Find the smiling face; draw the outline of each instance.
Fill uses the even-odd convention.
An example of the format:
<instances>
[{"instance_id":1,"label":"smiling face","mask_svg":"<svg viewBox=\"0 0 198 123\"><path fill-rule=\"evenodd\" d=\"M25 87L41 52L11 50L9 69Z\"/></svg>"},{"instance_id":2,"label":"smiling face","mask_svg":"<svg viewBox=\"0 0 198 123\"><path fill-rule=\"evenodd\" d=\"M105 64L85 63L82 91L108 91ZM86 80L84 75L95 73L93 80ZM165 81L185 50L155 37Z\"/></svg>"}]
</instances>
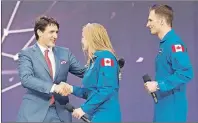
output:
<instances>
[{"instance_id":1,"label":"smiling face","mask_svg":"<svg viewBox=\"0 0 198 123\"><path fill-rule=\"evenodd\" d=\"M39 43L45 47L54 47L55 45L55 43L58 37L58 27L54 24L49 24L51 25L47 25L44 31L38 30L37 29L37 33L39 37Z\"/></svg>"},{"instance_id":2,"label":"smiling face","mask_svg":"<svg viewBox=\"0 0 198 123\"><path fill-rule=\"evenodd\" d=\"M148 17L148 21L146 25L146 28L147 26L150 30L151 34L156 35L160 32L161 26L161 21L162 21L160 17L157 15L156 15L154 10L151 10Z\"/></svg>"}]
</instances>

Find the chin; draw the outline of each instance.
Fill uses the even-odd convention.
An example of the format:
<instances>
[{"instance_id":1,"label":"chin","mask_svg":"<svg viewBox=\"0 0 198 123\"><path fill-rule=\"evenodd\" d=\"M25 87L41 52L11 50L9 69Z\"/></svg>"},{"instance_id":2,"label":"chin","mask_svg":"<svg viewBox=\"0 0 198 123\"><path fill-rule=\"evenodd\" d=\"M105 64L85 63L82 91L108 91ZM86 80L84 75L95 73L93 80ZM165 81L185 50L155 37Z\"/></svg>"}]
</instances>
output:
<instances>
[{"instance_id":1,"label":"chin","mask_svg":"<svg viewBox=\"0 0 198 123\"><path fill-rule=\"evenodd\" d=\"M55 44L49 44L48 47L55 47Z\"/></svg>"},{"instance_id":2,"label":"chin","mask_svg":"<svg viewBox=\"0 0 198 123\"><path fill-rule=\"evenodd\" d=\"M151 34L154 35L157 33L153 31L152 32L151 30Z\"/></svg>"}]
</instances>

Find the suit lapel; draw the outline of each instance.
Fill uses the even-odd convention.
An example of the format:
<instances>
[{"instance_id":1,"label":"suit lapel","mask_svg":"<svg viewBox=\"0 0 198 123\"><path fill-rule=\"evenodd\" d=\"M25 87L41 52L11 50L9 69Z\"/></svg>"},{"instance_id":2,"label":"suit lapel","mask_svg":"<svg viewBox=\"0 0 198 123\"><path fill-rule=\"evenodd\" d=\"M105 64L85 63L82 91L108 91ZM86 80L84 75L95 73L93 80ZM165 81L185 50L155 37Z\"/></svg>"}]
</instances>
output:
<instances>
[{"instance_id":1,"label":"suit lapel","mask_svg":"<svg viewBox=\"0 0 198 123\"><path fill-rule=\"evenodd\" d=\"M54 80L56 80L60 69L60 61L58 51L56 47L53 48L53 49L55 61L56 66L55 70L56 68Z\"/></svg>"},{"instance_id":2,"label":"suit lapel","mask_svg":"<svg viewBox=\"0 0 198 123\"><path fill-rule=\"evenodd\" d=\"M34 54L36 57L41 63L42 64L49 75L50 77L50 72L46 62L44 56L41 51L37 44L35 44L33 50Z\"/></svg>"}]
</instances>

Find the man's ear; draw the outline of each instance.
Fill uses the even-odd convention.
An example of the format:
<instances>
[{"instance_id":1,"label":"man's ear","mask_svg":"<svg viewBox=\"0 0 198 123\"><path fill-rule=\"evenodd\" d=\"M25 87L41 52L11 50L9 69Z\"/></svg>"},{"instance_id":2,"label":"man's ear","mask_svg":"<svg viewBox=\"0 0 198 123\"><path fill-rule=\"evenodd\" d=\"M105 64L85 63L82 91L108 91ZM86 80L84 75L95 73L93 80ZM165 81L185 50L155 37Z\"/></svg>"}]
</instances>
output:
<instances>
[{"instance_id":1,"label":"man's ear","mask_svg":"<svg viewBox=\"0 0 198 123\"><path fill-rule=\"evenodd\" d=\"M166 18L161 17L160 20L160 25L164 25L166 20L164 19Z\"/></svg>"},{"instance_id":2,"label":"man's ear","mask_svg":"<svg viewBox=\"0 0 198 123\"><path fill-rule=\"evenodd\" d=\"M38 29L37 32L38 36L41 37L42 37L43 32L42 31Z\"/></svg>"}]
</instances>

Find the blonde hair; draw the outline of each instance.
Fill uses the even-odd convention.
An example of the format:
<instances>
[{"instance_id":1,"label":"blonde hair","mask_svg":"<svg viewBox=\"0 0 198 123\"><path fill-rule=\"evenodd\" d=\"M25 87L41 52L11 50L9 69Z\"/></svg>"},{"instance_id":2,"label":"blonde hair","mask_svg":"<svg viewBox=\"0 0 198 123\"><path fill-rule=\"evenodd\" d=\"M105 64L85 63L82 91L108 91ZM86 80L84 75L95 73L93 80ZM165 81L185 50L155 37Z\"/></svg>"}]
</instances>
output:
<instances>
[{"instance_id":1,"label":"blonde hair","mask_svg":"<svg viewBox=\"0 0 198 123\"><path fill-rule=\"evenodd\" d=\"M91 60L93 60L93 55L96 51L101 50L105 50L110 51L116 58L116 55L112 45L110 39L106 30L101 24L96 23L92 23L92 24L89 23L83 27L83 32L82 32L88 46L88 51L84 51L88 58L87 59L87 65L89 65Z\"/></svg>"}]
</instances>

